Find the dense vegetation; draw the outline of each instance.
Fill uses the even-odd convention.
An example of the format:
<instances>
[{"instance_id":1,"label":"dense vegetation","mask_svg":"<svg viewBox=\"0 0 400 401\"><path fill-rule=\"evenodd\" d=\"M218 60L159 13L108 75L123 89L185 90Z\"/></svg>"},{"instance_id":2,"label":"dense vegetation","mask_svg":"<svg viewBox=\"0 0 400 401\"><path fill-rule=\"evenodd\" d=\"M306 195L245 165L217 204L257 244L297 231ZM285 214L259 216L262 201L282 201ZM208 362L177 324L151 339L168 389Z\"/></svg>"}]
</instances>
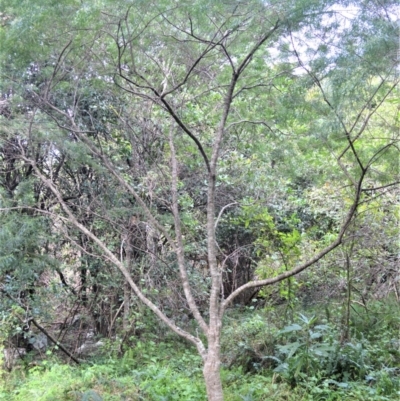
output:
<instances>
[{"instance_id":1,"label":"dense vegetation","mask_svg":"<svg viewBox=\"0 0 400 401\"><path fill-rule=\"evenodd\" d=\"M286 0L282 1L144 1L3 0L0 11L1 69L0 98L0 400L371 400L395 400L400 396L399 127L398 5L395 1Z\"/></svg>"}]
</instances>

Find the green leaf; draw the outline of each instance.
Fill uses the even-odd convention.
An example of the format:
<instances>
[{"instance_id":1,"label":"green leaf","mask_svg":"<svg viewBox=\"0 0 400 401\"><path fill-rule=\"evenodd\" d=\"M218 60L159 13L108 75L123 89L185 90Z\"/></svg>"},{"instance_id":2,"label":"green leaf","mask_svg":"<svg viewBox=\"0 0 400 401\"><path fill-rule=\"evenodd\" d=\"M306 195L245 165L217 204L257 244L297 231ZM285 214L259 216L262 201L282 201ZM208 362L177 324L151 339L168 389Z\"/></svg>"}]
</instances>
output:
<instances>
[{"instance_id":1,"label":"green leaf","mask_svg":"<svg viewBox=\"0 0 400 401\"><path fill-rule=\"evenodd\" d=\"M278 332L279 335L282 334L288 333L296 331L301 331L303 329L300 325L295 323L295 324L290 325L283 328L283 329Z\"/></svg>"}]
</instances>

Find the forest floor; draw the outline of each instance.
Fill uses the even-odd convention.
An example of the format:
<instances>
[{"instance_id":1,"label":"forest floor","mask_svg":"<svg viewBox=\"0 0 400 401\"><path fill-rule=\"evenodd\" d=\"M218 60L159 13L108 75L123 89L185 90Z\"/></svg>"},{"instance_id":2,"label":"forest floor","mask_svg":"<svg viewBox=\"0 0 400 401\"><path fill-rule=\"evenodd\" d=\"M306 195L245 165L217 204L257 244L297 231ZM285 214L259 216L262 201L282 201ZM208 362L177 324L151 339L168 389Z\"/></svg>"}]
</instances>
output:
<instances>
[{"instance_id":1,"label":"forest floor","mask_svg":"<svg viewBox=\"0 0 400 401\"><path fill-rule=\"evenodd\" d=\"M319 316L311 309L294 313L283 326L278 323L282 316L281 310L231 310L226 319L222 346L223 362L222 375L226 401L257 401L262 400L277 401L400 400L400 313L397 302L386 300L371 303L367 314L364 308L354 308L349 339L341 339L340 316L329 315L329 322L323 311ZM171 334L166 334L164 329L151 321L140 337L134 336L121 345L121 339L102 340L103 345L79 365L67 361L54 346L40 356L33 354L16 363L11 372L1 370L0 401L101 401L172 400L193 401L206 399L201 360L193 348L182 346L182 342Z\"/></svg>"}]
</instances>

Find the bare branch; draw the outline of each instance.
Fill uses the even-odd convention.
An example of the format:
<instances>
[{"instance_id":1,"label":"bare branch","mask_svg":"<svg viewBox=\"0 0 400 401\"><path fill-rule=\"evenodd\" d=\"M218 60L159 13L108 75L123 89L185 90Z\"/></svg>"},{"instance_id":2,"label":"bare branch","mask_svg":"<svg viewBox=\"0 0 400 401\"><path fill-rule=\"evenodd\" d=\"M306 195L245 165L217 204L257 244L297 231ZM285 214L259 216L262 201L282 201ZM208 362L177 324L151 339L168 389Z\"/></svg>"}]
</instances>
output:
<instances>
[{"instance_id":1,"label":"bare branch","mask_svg":"<svg viewBox=\"0 0 400 401\"><path fill-rule=\"evenodd\" d=\"M217 228L219 221L221 218L223 213L227 208L238 204L237 202L234 202L230 203L226 205L222 208L221 209L215 222L215 229Z\"/></svg>"},{"instance_id":2,"label":"bare branch","mask_svg":"<svg viewBox=\"0 0 400 401\"><path fill-rule=\"evenodd\" d=\"M354 156L360 168L362 173L365 173L366 169L363 164L354 146L353 141L351 137L351 132L347 128L343 120L340 116L335 108L329 100L322 86L321 82L317 76L308 68L304 64L299 55L295 46L293 38L292 33L290 33L291 40L294 52L299 64L307 73L313 80L319 89L325 102L329 107L333 113L334 113L340 124L343 128L346 138Z\"/></svg>"},{"instance_id":3,"label":"bare branch","mask_svg":"<svg viewBox=\"0 0 400 401\"><path fill-rule=\"evenodd\" d=\"M395 89L399 82L399 80L394 83L379 102L375 108L367 115L362 125L355 136L351 139L353 144L362 134L365 130L371 117L377 112L379 108L384 102L390 94ZM386 81L383 79L379 85L363 107L358 114L355 121L352 126L348 133L351 133L355 128L357 123L361 117L363 112L369 107L372 101L375 97L377 93ZM349 150L350 146L349 144L342 152L339 156L339 159L344 156L344 154Z\"/></svg>"},{"instance_id":4,"label":"bare branch","mask_svg":"<svg viewBox=\"0 0 400 401\"><path fill-rule=\"evenodd\" d=\"M196 135L191 131L177 114L173 107L158 90L154 87L150 86L146 86L140 85L132 80L123 73L122 69L120 69L119 76L129 83L141 89L146 89L154 93L156 97L154 98L146 96L150 100L154 102L154 104L159 105L159 100L165 107L165 108L173 119L178 125L195 143L199 151L203 158L207 168L208 172L210 172L210 163L204 149ZM134 93L120 85L119 86L123 89L129 92ZM134 94L141 96L145 96L136 92Z\"/></svg>"},{"instance_id":5,"label":"bare branch","mask_svg":"<svg viewBox=\"0 0 400 401\"><path fill-rule=\"evenodd\" d=\"M177 334L195 345L199 351L200 355L204 356L206 351L202 342L200 339L183 330L179 327L170 319L151 301L143 293L133 280L132 277L124 265L110 250L103 241L98 238L94 233L81 224L63 200L61 195L52 182L43 175L38 168L35 162L23 156L23 159L27 162L31 163L36 174L40 179L52 192L58 200L60 205L67 215L70 222L72 224L95 243L97 244L103 253L121 272L138 298L148 307L173 331Z\"/></svg>"},{"instance_id":6,"label":"bare branch","mask_svg":"<svg viewBox=\"0 0 400 401\"><path fill-rule=\"evenodd\" d=\"M45 329L32 317L30 317L23 323L28 323L32 322L47 338L57 346L72 360L77 364L80 364L79 360L77 359L58 341ZM26 307L13 297L2 287L0 287L0 292L1 292L15 303L24 309L26 309Z\"/></svg>"},{"instance_id":7,"label":"bare branch","mask_svg":"<svg viewBox=\"0 0 400 401\"><path fill-rule=\"evenodd\" d=\"M376 191L398 185L400 184L400 181L398 181L385 185L377 187L372 187L364 188L363 187L362 192L371 192Z\"/></svg>"},{"instance_id":8,"label":"bare branch","mask_svg":"<svg viewBox=\"0 0 400 401\"><path fill-rule=\"evenodd\" d=\"M281 25L281 21L278 19L273 27L255 44L251 50L243 60L237 69L236 75L238 76L241 75L250 62L251 62L252 58L257 51L273 34Z\"/></svg>"},{"instance_id":9,"label":"bare branch","mask_svg":"<svg viewBox=\"0 0 400 401\"><path fill-rule=\"evenodd\" d=\"M331 244L315 255L310 259L291 270L283 273L275 277L262 280L257 280L251 281L243 285L230 294L222 303L221 307L220 316L222 317L224 311L229 304L240 294L247 289L261 287L273 284L280 282L301 272L316 263L341 244L348 228L357 210L360 200L362 184L365 174L362 175L358 182L358 186L355 192L355 197L352 205L350 208L337 237Z\"/></svg>"},{"instance_id":10,"label":"bare branch","mask_svg":"<svg viewBox=\"0 0 400 401\"><path fill-rule=\"evenodd\" d=\"M193 315L206 335L208 334L208 327L200 313L192 294L185 264L184 248L181 230L181 222L178 207L178 172L173 133L173 127L170 127L169 140L171 155L171 160L172 180L171 184L172 200L172 210L173 212L177 246L176 247L176 251L180 273L182 283L186 299Z\"/></svg>"}]
</instances>

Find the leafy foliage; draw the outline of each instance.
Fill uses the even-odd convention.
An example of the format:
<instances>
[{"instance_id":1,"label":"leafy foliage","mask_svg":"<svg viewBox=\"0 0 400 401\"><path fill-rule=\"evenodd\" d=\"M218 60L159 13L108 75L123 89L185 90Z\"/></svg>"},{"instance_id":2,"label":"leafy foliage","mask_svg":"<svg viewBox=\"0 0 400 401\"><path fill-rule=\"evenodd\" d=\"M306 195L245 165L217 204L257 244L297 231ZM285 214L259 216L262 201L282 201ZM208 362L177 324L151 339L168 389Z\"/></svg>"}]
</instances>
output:
<instances>
[{"instance_id":1,"label":"leafy foliage","mask_svg":"<svg viewBox=\"0 0 400 401\"><path fill-rule=\"evenodd\" d=\"M105 376L128 375L132 366L140 382L138 389L152 399L204 398L203 388L178 374L174 395L170 382L178 367L174 362L163 366L150 333L164 340L166 326L196 346L202 359L180 354L182 365L193 365L192 377L197 377L201 360L209 398L223 398L219 372L222 319L227 307L236 301L238 320L227 319L228 338L223 340L224 362L239 374L275 368L274 382L277 375L299 393L305 389L316 398L337 397L329 389L354 392L353 383L375 382L376 397L395 394L398 381L391 365L399 359L391 347L394 320L377 315L373 309L377 298L386 306L394 296L398 303L398 159L399 149L396 2L389 0L380 3L343 1L197 1L119 2L104 0L88 2L40 0L36 2L3 0L0 11L1 66L0 101L0 290L4 296L0 308L5 325L2 340L24 327L24 335L29 342L33 317L48 323L46 328L78 353L88 338L109 338L109 348L117 347L123 366L112 366ZM326 321L318 325L319 317L293 319L301 301L303 307L331 297L340 305L334 313L326 306ZM367 331L382 323L388 323L384 354L377 352ZM239 399L264 398L262 384L269 381L260 374L252 391L240 382ZM101 397L99 389L86 385L70 394L85 399ZM245 314L265 306L273 322ZM56 397L43 391L36 397ZM156 323L149 310L164 323Z\"/></svg>"}]
</instances>

